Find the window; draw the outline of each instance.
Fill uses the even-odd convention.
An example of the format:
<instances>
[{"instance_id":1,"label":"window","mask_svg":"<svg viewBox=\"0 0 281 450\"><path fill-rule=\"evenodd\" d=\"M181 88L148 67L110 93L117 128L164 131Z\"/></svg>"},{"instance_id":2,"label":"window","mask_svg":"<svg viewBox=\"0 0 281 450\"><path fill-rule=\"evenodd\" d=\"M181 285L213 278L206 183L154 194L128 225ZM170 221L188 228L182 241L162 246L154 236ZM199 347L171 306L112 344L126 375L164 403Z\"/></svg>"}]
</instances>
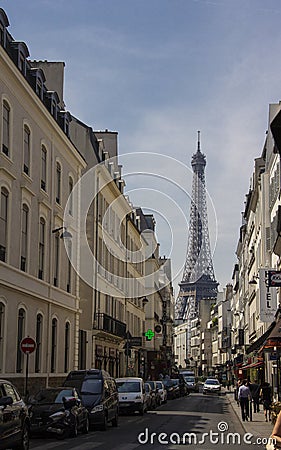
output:
<instances>
[{"instance_id":1,"label":"window","mask_svg":"<svg viewBox=\"0 0 281 450\"><path fill-rule=\"evenodd\" d=\"M55 236L55 250L54 254L55 258L54 273L54 286L58 286L59 276L59 249L60 245L59 236L58 232Z\"/></svg>"},{"instance_id":2,"label":"window","mask_svg":"<svg viewBox=\"0 0 281 450\"><path fill-rule=\"evenodd\" d=\"M61 167L59 163L57 163L56 166L56 201L59 205L61 201Z\"/></svg>"},{"instance_id":3,"label":"window","mask_svg":"<svg viewBox=\"0 0 281 450\"><path fill-rule=\"evenodd\" d=\"M26 60L24 55L20 52L19 53L19 69L25 77L26 73Z\"/></svg>"},{"instance_id":4,"label":"window","mask_svg":"<svg viewBox=\"0 0 281 450\"><path fill-rule=\"evenodd\" d=\"M44 274L44 265L45 245L45 220L42 218L40 218L39 231L39 261L38 278L43 280Z\"/></svg>"},{"instance_id":5,"label":"window","mask_svg":"<svg viewBox=\"0 0 281 450\"><path fill-rule=\"evenodd\" d=\"M70 176L69 179L69 195L68 204L69 214L72 215L73 213L73 195L71 195L73 188L73 180Z\"/></svg>"},{"instance_id":6,"label":"window","mask_svg":"<svg viewBox=\"0 0 281 450\"><path fill-rule=\"evenodd\" d=\"M26 126L24 126L24 154L23 171L28 175L30 175L30 131L28 127Z\"/></svg>"},{"instance_id":7,"label":"window","mask_svg":"<svg viewBox=\"0 0 281 450\"><path fill-rule=\"evenodd\" d=\"M26 271L27 254L28 248L28 220L29 210L26 204L24 204L22 210L22 214L21 235L21 260L20 267L22 271Z\"/></svg>"},{"instance_id":8,"label":"window","mask_svg":"<svg viewBox=\"0 0 281 450\"><path fill-rule=\"evenodd\" d=\"M68 260L68 264L67 281L67 292L71 293L71 282L72 276L71 278L72 272L71 262L72 252L72 243L69 239L67 243L68 247L68 255L67 253Z\"/></svg>"},{"instance_id":9,"label":"window","mask_svg":"<svg viewBox=\"0 0 281 450\"><path fill-rule=\"evenodd\" d=\"M0 23L0 45L4 47L4 35L5 37L4 30L4 25L3 27L2 23Z\"/></svg>"},{"instance_id":10,"label":"window","mask_svg":"<svg viewBox=\"0 0 281 450\"><path fill-rule=\"evenodd\" d=\"M35 373L39 373L41 369L41 359L42 339L43 319L43 317L41 313L37 314L36 327L36 343L35 362Z\"/></svg>"},{"instance_id":11,"label":"window","mask_svg":"<svg viewBox=\"0 0 281 450\"><path fill-rule=\"evenodd\" d=\"M45 191L46 191L46 186L47 168L47 151L44 145L42 145L41 152L41 189Z\"/></svg>"},{"instance_id":12,"label":"window","mask_svg":"<svg viewBox=\"0 0 281 450\"><path fill-rule=\"evenodd\" d=\"M70 324L68 321L65 326L65 340L64 359L64 371L65 373L69 371L69 352L70 334Z\"/></svg>"},{"instance_id":13,"label":"window","mask_svg":"<svg viewBox=\"0 0 281 450\"><path fill-rule=\"evenodd\" d=\"M86 345L87 339L87 334L85 330L79 330L79 349L78 356L79 354L78 369L81 370L86 369L86 351L87 343ZM97 368L98 368L96 364L95 366Z\"/></svg>"},{"instance_id":14,"label":"window","mask_svg":"<svg viewBox=\"0 0 281 450\"><path fill-rule=\"evenodd\" d=\"M36 78L36 93L41 100L42 100L43 96L43 83L40 77L38 75Z\"/></svg>"},{"instance_id":15,"label":"window","mask_svg":"<svg viewBox=\"0 0 281 450\"><path fill-rule=\"evenodd\" d=\"M10 149L9 151L10 145L10 108L7 102L5 100L3 103L3 125L2 123L3 131L2 151L6 156L10 156Z\"/></svg>"},{"instance_id":16,"label":"window","mask_svg":"<svg viewBox=\"0 0 281 450\"><path fill-rule=\"evenodd\" d=\"M5 311L5 306L1 301L0 304L0 372L3 372L4 351L4 344L5 346L4 337L4 329Z\"/></svg>"},{"instance_id":17,"label":"window","mask_svg":"<svg viewBox=\"0 0 281 450\"><path fill-rule=\"evenodd\" d=\"M57 103L54 98L53 100L52 98L51 105L51 113L55 120L57 120Z\"/></svg>"},{"instance_id":18,"label":"window","mask_svg":"<svg viewBox=\"0 0 281 450\"><path fill-rule=\"evenodd\" d=\"M16 372L21 373L23 370L23 354L20 347L21 342L24 336L25 320L25 312L23 308L20 308L18 314L17 336L17 353L16 368Z\"/></svg>"},{"instance_id":19,"label":"window","mask_svg":"<svg viewBox=\"0 0 281 450\"><path fill-rule=\"evenodd\" d=\"M54 373L56 369L56 360L57 342L57 319L53 317L52 324L51 343L51 372Z\"/></svg>"},{"instance_id":20,"label":"window","mask_svg":"<svg viewBox=\"0 0 281 450\"><path fill-rule=\"evenodd\" d=\"M20 400L19 395L10 384L6 383L2 383L4 384L2 385L4 389L6 396L8 396L12 398L14 403Z\"/></svg>"},{"instance_id":21,"label":"window","mask_svg":"<svg viewBox=\"0 0 281 450\"><path fill-rule=\"evenodd\" d=\"M0 260L6 262L7 246L8 223L8 192L6 188L2 187L1 190L1 194L0 215Z\"/></svg>"}]
</instances>

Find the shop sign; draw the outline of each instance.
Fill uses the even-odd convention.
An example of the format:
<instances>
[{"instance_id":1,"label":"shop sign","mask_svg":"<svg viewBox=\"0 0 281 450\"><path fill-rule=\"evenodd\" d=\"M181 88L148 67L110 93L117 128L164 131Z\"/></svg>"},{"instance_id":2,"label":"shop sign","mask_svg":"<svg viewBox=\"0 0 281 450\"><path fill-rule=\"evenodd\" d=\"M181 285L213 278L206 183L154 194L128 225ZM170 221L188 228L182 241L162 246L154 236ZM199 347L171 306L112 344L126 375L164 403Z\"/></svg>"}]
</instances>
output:
<instances>
[{"instance_id":1,"label":"shop sign","mask_svg":"<svg viewBox=\"0 0 281 450\"><path fill-rule=\"evenodd\" d=\"M275 287L269 287L267 281L268 283L267 275L268 277L268 273L274 269L267 270L269 269L259 269L259 310L260 314L259 319L264 322L273 322L277 308L277 293Z\"/></svg>"}]
</instances>

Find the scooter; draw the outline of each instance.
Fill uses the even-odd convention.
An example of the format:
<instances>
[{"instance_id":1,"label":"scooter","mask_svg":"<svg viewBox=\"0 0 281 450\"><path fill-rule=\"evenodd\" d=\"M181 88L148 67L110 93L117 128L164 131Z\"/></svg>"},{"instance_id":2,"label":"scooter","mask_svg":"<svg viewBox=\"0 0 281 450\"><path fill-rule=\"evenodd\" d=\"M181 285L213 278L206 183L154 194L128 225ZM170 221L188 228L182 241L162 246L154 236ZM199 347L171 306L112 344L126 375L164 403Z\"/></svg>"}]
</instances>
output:
<instances>
[{"instance_id":1,"label":"scooter","mask_svg":"<svg viewBox=\"0 0 281 450\"><path fill-rule=\"evenodd\" d=\"M69 437L76 437L78 433L77 426L77 421L76 416L71 409L76 405L77 399L70 397L67 398L63 398L64 409L56 412L49 417L52 419L52 422L47 429L47 433L48 432L55 434L58 439L63 439Z\"/></svg>"}]
</instances>

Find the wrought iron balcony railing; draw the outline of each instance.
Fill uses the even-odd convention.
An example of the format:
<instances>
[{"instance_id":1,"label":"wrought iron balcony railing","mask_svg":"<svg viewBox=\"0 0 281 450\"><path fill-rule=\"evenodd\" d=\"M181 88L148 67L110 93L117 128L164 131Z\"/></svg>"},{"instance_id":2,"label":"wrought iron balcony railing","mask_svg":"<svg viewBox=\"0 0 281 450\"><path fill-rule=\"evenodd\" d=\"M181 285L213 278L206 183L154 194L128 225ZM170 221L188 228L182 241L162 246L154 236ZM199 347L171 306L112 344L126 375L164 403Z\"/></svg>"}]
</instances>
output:
<instances>
[{"instance_id":1,"label":"wrought iron balcony railing","mask_svg":"<svg viewBox=\"0 0 281 450\"><path fill-rule=\"evenodd\" d=\"M107 332L114 335L119 337L124 338L126 334L126 324L104 313L96 313L95 316L95 328L102 331Z\"/></svg>"}]
</instances>

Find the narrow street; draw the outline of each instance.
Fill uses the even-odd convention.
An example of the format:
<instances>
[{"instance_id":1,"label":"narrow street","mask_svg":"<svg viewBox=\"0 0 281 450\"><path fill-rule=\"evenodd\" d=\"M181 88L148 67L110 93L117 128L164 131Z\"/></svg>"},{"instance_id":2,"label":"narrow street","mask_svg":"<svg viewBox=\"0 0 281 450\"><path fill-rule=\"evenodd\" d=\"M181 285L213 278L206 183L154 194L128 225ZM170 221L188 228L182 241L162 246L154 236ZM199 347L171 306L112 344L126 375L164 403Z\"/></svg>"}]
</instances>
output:
<instances>
[{"instance_id":1,"label":"narrow street","mask_svg":"<svg viewBox=\"0 0 281 450\"><path fill-rule=\"evenodd\" d=\"M250 445L250 437L246 437L247 443L243 441L245 433L239 420L233 410L226 395L219 396L209 395L204 396L200 393L171 401L154 411L149 412L143 417L138 415L130 416L121 416L118 428L109 427L107 431L92 431L87 435L80 435L75 439L67 439L63 441L59 441L52 438L46 439L31 439L31 450L43 449L74 450L88 450L92 449L103 450L130 450L153 449L158 450L165 448L170 450L186 448L208 450L215 448L221 450L229 448L230 450L239 449L262 448L266 446L256 442L256 437L253 437ZM227 442L228 433L237 433L235 442L230 435L228 445ZM186 437L184 443L184 433L189 433ZM213 434L211 439L211 429ZM259 436L263 438L269 436ZM240 436L240 445L238 440ZM189 443L189 435L191 440Z\"/></svg>"}]
</instances>

